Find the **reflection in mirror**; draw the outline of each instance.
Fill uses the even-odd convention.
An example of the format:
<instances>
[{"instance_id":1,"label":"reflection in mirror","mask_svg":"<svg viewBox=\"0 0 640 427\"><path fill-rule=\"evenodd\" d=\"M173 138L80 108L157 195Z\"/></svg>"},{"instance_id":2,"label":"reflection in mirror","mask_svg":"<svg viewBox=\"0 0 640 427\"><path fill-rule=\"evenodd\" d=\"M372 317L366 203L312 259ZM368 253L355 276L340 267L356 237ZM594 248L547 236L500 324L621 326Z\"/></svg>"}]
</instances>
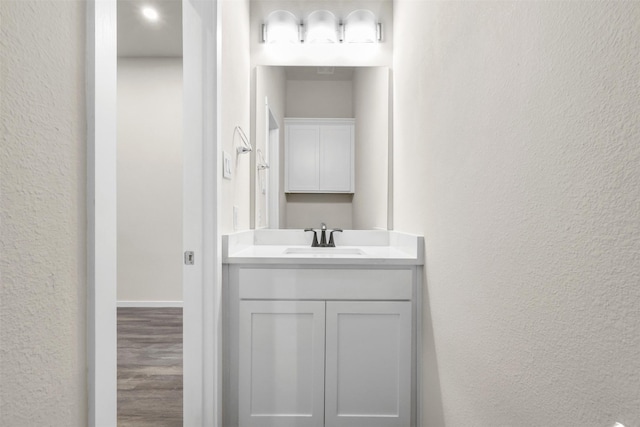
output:
<instances>
[{"instance_id":1,"label":"reflection in mirror","mask_svg":"<svg viewBox=\"0 0 640 427\"><path fill-rule=\"evenodd\" d=\"M390 96L390 70L386 67L317 67L257 66L256 71L256 83L254 97L255 107L254 140L263 157L255 158L253 199L255 228L277 228L296 229L319 226L323 221L328 227L348 229L388 229L390 221L388 213L390 180L389 163L391 101ZM299 170L301 163L320 174L322 159L330 157L320 143L301 158L286 152L287 127L285 118L324 119L355 119L353 143L353 189L346 192L322 189L305 191L286 192L287 162L295 162ZM315 136L323 131L317 130ZM270 167L261 167L264 163Z\"/></svg>"}]
</instances>

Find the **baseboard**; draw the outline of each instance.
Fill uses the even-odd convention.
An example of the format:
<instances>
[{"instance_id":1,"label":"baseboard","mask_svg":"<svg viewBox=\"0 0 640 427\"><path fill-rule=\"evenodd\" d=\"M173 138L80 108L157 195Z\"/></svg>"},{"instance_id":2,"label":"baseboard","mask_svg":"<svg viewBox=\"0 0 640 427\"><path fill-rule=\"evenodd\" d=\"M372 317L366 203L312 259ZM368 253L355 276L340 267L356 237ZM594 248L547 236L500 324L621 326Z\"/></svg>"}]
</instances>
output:
<instances>
[{"instance_id":1,"label":"baseboard","mask_svg":"<svg viewBox=\"0 0 640 427\"><path fill-rule=\"evenodd\" d=\"M122 301L118 300L117 303L117 307L139 307L141 308L146 307L150 308L173 307L178 307L183 308L183 301Z\"/></svg>"}]
</instances>

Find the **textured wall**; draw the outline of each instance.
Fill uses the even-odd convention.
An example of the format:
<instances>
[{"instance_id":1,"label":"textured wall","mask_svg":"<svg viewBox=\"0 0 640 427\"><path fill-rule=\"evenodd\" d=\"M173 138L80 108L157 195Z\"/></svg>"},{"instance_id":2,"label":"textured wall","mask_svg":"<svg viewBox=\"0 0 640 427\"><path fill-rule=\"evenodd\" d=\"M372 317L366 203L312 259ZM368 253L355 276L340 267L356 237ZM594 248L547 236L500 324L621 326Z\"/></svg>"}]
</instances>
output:
<instances>
[{"instance_id":1,"label":"textured wall","mask_svg":"<svg viewBox=\"0 0 640 427\"><path fill-rule=\"evenodd\" d=\"M182 117L183 113L182 58L118 58L118 151L117 155L118 263L118 301L182 301Z\"/></svg>"},{"instance_id":2,"label":"textured wall","mask_svg":"<svg viewBox=\"0 0 640 427\"><path fill-rule=\"evenodd\" d=\"M422 2L398 0L394 3L395 27L395 228L426 233L426 273L446 426L610 426L616 420L633 427L640 424L640 28L640 2ZM428 425L441 425L437 418Z\"/></svg>"},{"instance_id":3,"label":"textured wall","mask_svg":"<svg viewBox=\"0 0 640 427\"><path fill-rule=\"evenodd\" d=\"M85 165L84 44L86 19L83 1L10 1L2 0L0 6L2 63L0 171L0 267L1 281L0 306L0 425L9 427L86 426L86 320L85 267L86 262Z\"/></svg>"}]
</instances>

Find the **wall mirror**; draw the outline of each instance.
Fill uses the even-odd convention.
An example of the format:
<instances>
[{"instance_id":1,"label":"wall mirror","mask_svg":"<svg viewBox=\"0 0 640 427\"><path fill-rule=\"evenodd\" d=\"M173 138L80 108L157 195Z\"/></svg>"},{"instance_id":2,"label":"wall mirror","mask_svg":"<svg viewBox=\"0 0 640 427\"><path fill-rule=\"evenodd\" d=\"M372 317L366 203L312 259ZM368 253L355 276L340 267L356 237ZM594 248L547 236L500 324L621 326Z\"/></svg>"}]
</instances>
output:
<instances>
[{"instance_id":1,"label":"wall mirror","mask_svg":"<svg viewBox=\"0 0 640 427\"><path fill-rule=\"evenodd\" d=\"M252 204L254 228L296 229L319 226L322 221L329 227L348 229L389 229L391 222L390 201L391 176L391 106L390 69L384 67L257 66L255 72L255 89L253 93L253 107L252 140L256 142L253 155ZM353 186L350 192L323 191L310 193L285 191L286 161L293 161L293 155L285 150L286 127L285 120L289 118L306 119L353 118ZM304 157L295 162L307 162Z\"/></svg>"}]
</instances>

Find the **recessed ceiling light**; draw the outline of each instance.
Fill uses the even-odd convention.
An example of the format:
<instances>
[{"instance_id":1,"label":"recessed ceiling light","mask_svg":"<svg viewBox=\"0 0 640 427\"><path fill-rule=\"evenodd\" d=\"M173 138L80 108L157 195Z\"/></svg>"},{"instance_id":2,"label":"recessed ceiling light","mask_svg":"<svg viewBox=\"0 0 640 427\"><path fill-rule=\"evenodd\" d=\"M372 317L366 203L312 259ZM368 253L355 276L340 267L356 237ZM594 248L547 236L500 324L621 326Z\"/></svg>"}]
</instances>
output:
<instances>
[{"instance_id":1,"label":"recessed ceiling light","mask_svg":"<svg viewBox=\"0 0 640 427\"><path fill-rule=\"evenodd\" d=\"M150 6L146 6L142 8L142 13L143 15L148 21L153 22L157 22L159 19L159 15L158 11L154 8Z\"/></svg>"}]
</instances>

